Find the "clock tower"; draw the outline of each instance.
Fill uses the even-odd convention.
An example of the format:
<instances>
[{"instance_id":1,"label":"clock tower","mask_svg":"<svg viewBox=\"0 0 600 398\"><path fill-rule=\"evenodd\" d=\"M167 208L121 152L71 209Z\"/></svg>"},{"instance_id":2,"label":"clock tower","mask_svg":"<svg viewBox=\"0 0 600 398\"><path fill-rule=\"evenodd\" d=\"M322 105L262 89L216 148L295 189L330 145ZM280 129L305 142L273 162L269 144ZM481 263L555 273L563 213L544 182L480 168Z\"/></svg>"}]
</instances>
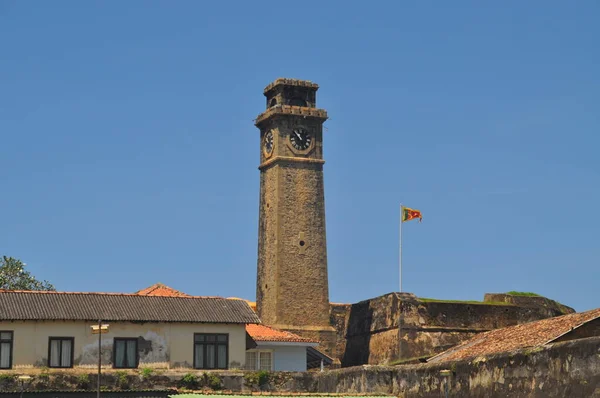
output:
<instances>
[{"instance_id":1,"label":"clock tower","mask_svg":"<svg viewBox=\"0 0 600 398\"><path fill-rule=\"evenodd\" d=\"M257 311L264 324L320 340L324 348L331 353L335 339L335 333L330 323L324 197L323 170L323 124L327 118L327 111L316 108L316 93L319 86L309 81L279 78L264 89L266 100L266 110L257 117L255 123L260 131L260 182L257 299Z\"/></svg>"}]
</instances>

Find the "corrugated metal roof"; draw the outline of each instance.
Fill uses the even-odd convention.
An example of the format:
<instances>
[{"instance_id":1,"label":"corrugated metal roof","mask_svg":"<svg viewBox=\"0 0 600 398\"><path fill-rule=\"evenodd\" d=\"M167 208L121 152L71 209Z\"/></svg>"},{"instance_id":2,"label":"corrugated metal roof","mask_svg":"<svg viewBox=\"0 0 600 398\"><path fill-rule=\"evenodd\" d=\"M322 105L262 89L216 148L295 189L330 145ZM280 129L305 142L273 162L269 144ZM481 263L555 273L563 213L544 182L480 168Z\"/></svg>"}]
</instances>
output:
<instances>
[{"instance_id":1,"label":"corrugated metal roof","mask_svg":"<svg viewBox=\"0 0 600 398\"><path fill-rule=\"evenodd\" d=\"M245 301L220 298L142 296L127 294L81 293L10 291L0 291L0 320L84 320L89 321L101 319L105 321L183 322L206 323L228 323L251 324L260 322L258 317Z\"/></svg>"}]
</instances>

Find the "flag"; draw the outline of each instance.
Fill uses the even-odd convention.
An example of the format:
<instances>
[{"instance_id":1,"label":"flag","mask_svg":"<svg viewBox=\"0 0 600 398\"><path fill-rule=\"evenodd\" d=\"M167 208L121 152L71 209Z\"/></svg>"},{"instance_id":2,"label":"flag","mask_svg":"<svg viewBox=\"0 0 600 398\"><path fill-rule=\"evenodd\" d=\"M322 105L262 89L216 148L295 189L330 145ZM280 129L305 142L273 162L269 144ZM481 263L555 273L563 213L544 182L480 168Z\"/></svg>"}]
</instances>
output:
<instances>
[{"instance_id":1,"label":"flag","mask_svg":"<svg viewBox=\"0 0 600 398\"><path fill-rule=\"evenodd\" d=\"M420 223L422 220L422 215L421 211L413 209L406 207L402 206L402 222L405 222L418 218Z\"/></svg>"}]
</instances>

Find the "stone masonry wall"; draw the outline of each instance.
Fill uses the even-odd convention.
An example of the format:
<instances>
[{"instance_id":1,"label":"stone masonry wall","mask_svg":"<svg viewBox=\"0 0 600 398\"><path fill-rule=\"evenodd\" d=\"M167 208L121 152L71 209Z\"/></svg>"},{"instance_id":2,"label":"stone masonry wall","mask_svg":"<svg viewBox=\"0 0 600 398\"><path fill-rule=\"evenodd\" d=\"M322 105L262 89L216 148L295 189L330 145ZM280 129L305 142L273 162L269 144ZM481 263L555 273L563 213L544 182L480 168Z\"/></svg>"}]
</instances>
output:
<instances>
[{"instance_id":1,"label":"stone masonry wall","mask_svg":"<svg viewBox=\"0 0 600 398\"><path fill-rule=\"evenodd\" d=\"M235 392L247 392L260 390L283 394L294 392L308 393L375 394L392 395L403 398L436 398L444 396L445 380L440 371L449 369L448 386L448 397L506 398L600 398L600 337L588 338L552 344L547 346L454 362L430 364L391 366L364 366L319 372L306 372L298 373L274 372L268 375L267 383L261 386L256 385L256 373L237 371L210 372L188 371L195 375L198 382L196 389L223 389ZM169 372L157 373L146 377L139 371L131 370L126 372L103 374L103 385L107 390L169 388L181 387L186 375L181 372ZM85 378L69 369L52 371L44 376L38 373L33 374L32 389L43 389L47 388L69 390L94 387L95 377L93 371ZM13 371L0 371L0 393L18 390L18 381L10 376ZM217 378L208 377L209 373Z\"/></svg>"},{"instance_id":2,"label":"stone masonry wall","mask_svg":"<svg viewBox=\"0 0 600 398\"><path fill-rule=\"evenodd\" d=\"M391 394L404 398L416 398L441 397L444 393L444 378L440 374L440 370L451 369L451 375L448 379L449 397L511 398L600 397L600 337L596 337L553 344L544 348L532 349L458 362L436 364L408 365L393 367L367 366L335 370L315 375L314 392L326 393L384 393Z\"/></svg>"},{"instance_id":3,"label":"stone masonry wall","mask_svg":"<svg viewBox=\"0 0 600 398\"><path fill-rule=\"evenodd\" d=\"M343 367L365 364L384 364L399 358L399 337L398 325L401 303L403 318L401 326L402 344L402 359L435 355L479 333L493 329L519 324L573 312L570 308L544 298L536 297L529 301L525 298L519 298L518 305L505 301L461 302L422 300L409 293L392 293L350 305L333 304L329 316L338 333L337 354ZM494 295L499 300L504 295Z\"/></svg>"}]
</instances>

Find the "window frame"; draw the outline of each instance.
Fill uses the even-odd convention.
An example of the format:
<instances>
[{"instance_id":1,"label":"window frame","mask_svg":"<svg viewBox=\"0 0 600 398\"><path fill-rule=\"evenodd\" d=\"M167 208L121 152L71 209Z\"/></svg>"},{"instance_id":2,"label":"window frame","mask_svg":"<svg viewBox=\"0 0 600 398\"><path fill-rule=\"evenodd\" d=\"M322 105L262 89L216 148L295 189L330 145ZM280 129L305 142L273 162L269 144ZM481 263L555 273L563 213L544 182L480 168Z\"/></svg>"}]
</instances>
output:
<instances>
[{"instance_id":1,"label":"window frame","mask_svg":"<svg viewBox=\"0 0 600 398\"><path fill-rule=\"evenodd\" d=\"M193 340L193 368L196 369L221 370L225 369L225 370L229 369L229 333L194 333ZM207 367L207 362L206 347L209 345L215 345L215 362L214 360L215 366L211 368ZM225 357L225 367L223 368L218 367L218 346L223 344L226 348ZM200 368L196 362L196 353L199 345L203 345L203 363ZM215 342L207 342L205 337L205 341L201 342L196 342L196 336L215 336ZM226 342L219 342L218 339L219 336L226 336Z\"/></svg>"},{"instance_id":2,"label":"window frame","mask_svg":"<svg viewBox=\"0 0 600 398\"><path fill-rule=\"evenodd\" d=\"M49 336L48 341L48 353L47 366L50 368L63 368L61 369L69 368L73 368L74 356L74 337ZM53 340L57 340L61 342L59 345L59 354L58 352L59 362L60 362L62 358L62 341L71 341L71 347L70 366L51 366L51 350L52 344L51 344Z\"/></svg>"},{"instance_id":3,"label":"window frame","mask_svg":"<svg viewBox=\"0 0 600 398\"><path fill-rule=\"evenodd\" d=\"M138 338L115 337L113 340L113 348L112 352L113 356L113 368L118 369L135 369L139 367L139 353ZM127 366L117 366L116 360L117 342L121 341L125 342L125 352L124 354L125 362L127 362L127 341L135 341L135 363L133 367Z\"/></svg>"},{"instance_id":4,"label":"window frame","mask_svg":"<svg viewBox=\"0 0 600 398\"><path fill-rule=\"evenodd\" d=\"M247 367L247 364L244 366L246 370L261 371L260 366L260 362L261 354L264 353L269 353L271 357L270 360L271 369L266 370L267 369L262 369L264 370L269 371L273 371L274 367L274 354L275 350L273 349L262 349L257 348L253 349L249 349L245 351L247 352L245 353L252 352L256 353L256 361L253 368L252 369Z\"/></svg>"},{"instance_id":5,"label":"window frame","mask_svg":"<svg viewBox=\"0 0 600 398\"><path fill-rule=\"evenodd\" d=\"M14 331L12 330L0 330L0 343L8 343L10 344L9 355L9 366L7 367L0 367L0 369L12 369L13 365L13 361L14 339ZM11 335L10 340L5 339L1 339L1 333L10 333ZM1 345L0 348L1 350Z\"/></svg>"}]
</instances>

